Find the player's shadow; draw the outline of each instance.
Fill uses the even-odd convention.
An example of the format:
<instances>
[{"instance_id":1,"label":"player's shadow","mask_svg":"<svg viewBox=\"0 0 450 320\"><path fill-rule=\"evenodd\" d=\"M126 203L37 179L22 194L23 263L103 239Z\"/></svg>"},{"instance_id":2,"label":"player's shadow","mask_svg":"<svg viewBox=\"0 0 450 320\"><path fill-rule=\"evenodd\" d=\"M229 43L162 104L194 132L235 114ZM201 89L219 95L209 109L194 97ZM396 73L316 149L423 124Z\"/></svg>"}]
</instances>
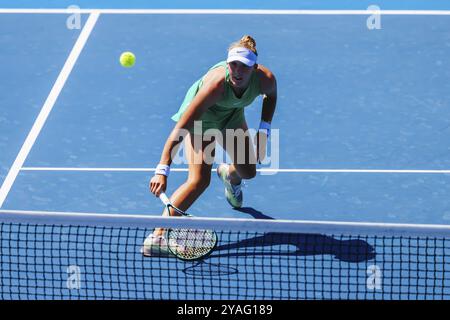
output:
<instances>
[{"instance_id":1,"label":"player's shadow","mask_svg":"<svg viewBox=\"0 0 450 320\"><path fill-rule=\"evenodd\" d=\"M245 207L241 208L235 208L234 210L250 215L254 218L257 219L273 219L271 220L275 219L273 218L262 213L262 212L255 209L251 207Z\"/></svg>"},{"instance_id":2,"label":"player's shadow","mask_svg":"<svg viewBox=\"0 0 450 320\"><path fill-rule=\"evenodd\" d=\"M329 236L317 234L299 234L277 233L266 233L266 234L224 245L218 246L214 252L225 250L232 250L251 247L258 248L267 248L263 250L251 252L252 255L295 255L299 256L314 255L334 255L335 258L345 262L354 262L356 263L371 260L375 257L375 253L374 249L370 244L363 240L357 239L339 239ZM275 219L251 207L243 207L235 210L248 214L257 219ZM268 247L276 246L287 245L292 246L295 250L275 251ZM248 250L245 252L232 254L235 256L240 256L249 255ZM210 257L230 256L217 254Z\"/></svg>"},{"instance_id":3,"label":"player's shadow","mask_svg":"<svg viewBox=\"0 0 450 320\"><path fill-rule=\"evenodd\" d=\"M292 234L284 233L270 232L255 237L228 243L217 247L211 257L224 257L235 256L235 257L252 255L265 256L295 256L332 255L341 261L356 263L371 260L375 257L375 250L370 244L363 240L359 239L342 239L320 234ZM272 220L275 219L251 207L240 208L235 210L250 215L256 219L267 219ZM273 246L279 246L286 249L279 249L273 250ZM221 254L220 251L228 251L228 254ZM255 248L249 251L245 248ZM238 251L231 253L229 251Z\"/></svg>"},{"instance_id":4,"label":"player's shadow","mask_svg":"<svg viewBox=\"0 0 450 320\"><path fill-rule=\"evenodd\" d=\"M357 263L367 261L374 259L376 254L373 246L361 239L340 239L325 235L315 234L306 234L276 233L270 232L258 236L224 244L215 248L214 253L209 258L231 257L266 256L302 256L331 255L336 259L344 262Z\"/></svg>"},{"instance_id":5,"label":"player's shadow","mask_svg":"<svg viewBox=\"0 0 450 320\"><path fill-rule=\"evenodd\" d=\"M230 240L225 238L230 235L226 233L219 238L219 244L208 258L202 262L184 270L194 274L196 270L200 270L203 275L208 275L208 271L213 271L217 266L221 266L220 273L210 272L212 274L233 274L238 272L236 268L232 267L227 268L222 264L213 264L212 261L219 258L231 258L266 257L282 256L284 257L330 255L335 259L343 262L354 263L358 263L374 259L376 254L373 246L361 239L348 239L339 236L335 237L320 234L288 233L271 232L259 234L253 237L243 239L236 234L232 235ZM235 209L253 216L256 219L274 219L264 214L252 208Z\"/></svg>"}]
</instances>

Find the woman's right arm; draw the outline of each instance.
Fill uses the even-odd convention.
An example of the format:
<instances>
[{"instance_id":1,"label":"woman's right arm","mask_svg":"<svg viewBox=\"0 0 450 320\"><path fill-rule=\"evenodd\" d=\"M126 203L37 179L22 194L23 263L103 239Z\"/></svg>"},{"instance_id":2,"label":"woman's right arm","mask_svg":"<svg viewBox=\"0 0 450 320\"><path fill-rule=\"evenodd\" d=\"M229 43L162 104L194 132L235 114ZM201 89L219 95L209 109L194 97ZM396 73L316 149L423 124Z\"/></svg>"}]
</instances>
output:
<instances>
[{"instance_id":1,"label":"woman's right arm","mask_svg":"<svg viewBox=\"0 0 450 320\"><path fill-rule=\"evenodd\" d=\"M194 125L194 121L198 120L206 110L220 100L224 91L224 72L216 69L206 75L203 81L203 85L171 132L164 146L159 164L163 166L170 166L172 162L172 155L176 154L177 149L188 132ZM157 196L162 192L166 190L167 182L167 175L155 173L157 174L151 179L149 187L151 192Z\"/></svg>"}]
</instances>

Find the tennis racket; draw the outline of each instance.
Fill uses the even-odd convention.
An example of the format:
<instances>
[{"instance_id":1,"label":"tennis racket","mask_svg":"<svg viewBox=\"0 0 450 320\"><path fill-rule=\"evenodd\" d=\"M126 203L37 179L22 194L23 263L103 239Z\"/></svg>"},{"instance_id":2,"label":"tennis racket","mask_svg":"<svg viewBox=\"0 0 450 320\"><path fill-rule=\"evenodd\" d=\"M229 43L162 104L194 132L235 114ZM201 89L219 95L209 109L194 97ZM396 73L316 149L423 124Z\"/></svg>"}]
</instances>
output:
<instances>
[{"instance_id":1,"label":"tennis racket","mask_svg":"<svg viewBox=\"0 0 450 320\"><path fill-rule=\"evenodd\" d=\"M165 233L165 237L167 242L168 248L173 255L182 260L191 261L198 260L206 257L213 251L217 244L217 235L215 231L211 230L189 229L178 229L168 228ZM191 217L191 215L174 206L165 193L161 193L159 197L168 210L171 208L183 216Z\"/></svg>"}]
</instances>

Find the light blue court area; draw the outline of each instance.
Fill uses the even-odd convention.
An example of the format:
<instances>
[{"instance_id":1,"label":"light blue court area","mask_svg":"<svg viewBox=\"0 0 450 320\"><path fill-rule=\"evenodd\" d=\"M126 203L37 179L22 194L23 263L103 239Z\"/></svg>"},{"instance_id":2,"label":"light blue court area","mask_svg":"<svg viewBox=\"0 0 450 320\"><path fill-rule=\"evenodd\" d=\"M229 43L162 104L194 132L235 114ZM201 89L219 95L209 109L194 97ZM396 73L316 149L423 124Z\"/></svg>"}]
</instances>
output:
<instances>
[{"instance_id":1,"label":"light blue court area","mask_svg":"<svg viewBox=\"0 0 450 320\"><path fill-rule=\"evenodd\" d=\"M449 177L442 172L450 167L449 147L446 142L450 124L447 114L450 86L446 57L450 54L450 37L447 32L450 22L447 16L382 16L382 30L367 30L365 15L326 15L268 15L104 15L99 17L3 205L4 209L160 214L160 204L147 193L146 186L152 174L144 169L156 167L165 140L173 126L170 117L178 108L188 87L212 65L224 58L227 46L244 33L252 34L257 41L260 63L269 67L278 79L279 97L273 127L279 130L279 162L261 168L275 168L290 171L267 176L260 175L245 185L245 206L275 219L317 219L322 220L445 223L449 220L448 201ZM1 20L11 31L1 39L6 47L19 53L14 57L21 73L11 66L5 72L12 74L2 106L2 136L6 147L2 157L2 176L6 175L54 81L80 31L66 29L66 15L4 15ZM221 185L213 172L211 187L191 208L192 213L205 216L242 217L242 213L232 210L225 201ZM137 56L136 67L127 70L118 64L118 56L125 50L132 50ZM249 127L258 126L261 108L259 100L246 110ZM170 193L185 180L187 172L173 172L169 181ZM26 37L15 37L11 26L18 18L20 22L19 32ZM436 170L432 173L402 173L403 170ZM137 170L134 172L108 172L107 168ZM301 172L302 168L326 172ZM389 172L374 173L370 170L394 170ZM72 169L89 169L93 171L66 171ZM59 44L42 47L47 41ZM358 173L346 172L353 169L364 170ZM23 40L33 32L33 40ZM82 23L86 23L87 15L82 15Z\"/></svg>"}]
</instances>

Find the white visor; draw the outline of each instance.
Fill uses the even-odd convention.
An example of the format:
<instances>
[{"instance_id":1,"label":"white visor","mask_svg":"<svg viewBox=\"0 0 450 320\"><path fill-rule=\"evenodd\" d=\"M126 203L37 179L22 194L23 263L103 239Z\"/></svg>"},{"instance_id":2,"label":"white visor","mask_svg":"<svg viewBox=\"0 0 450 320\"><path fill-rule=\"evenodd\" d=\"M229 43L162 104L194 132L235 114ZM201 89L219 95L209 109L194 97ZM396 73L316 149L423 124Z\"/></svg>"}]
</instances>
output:
<instances>
[{"instance_id":1,"label":"white visor","mask_svg":"<svg viewBox=\"0 0 450 320\"><path fill-rule=\"evenodd\" d=\"M252 51L246 48L241 47L237 47L232 49L228 52L227 64L233 61L239 61L250 67L254 65L256 63L257 59L257 58L256 54Z\"/></svg>"}]
</instances>

